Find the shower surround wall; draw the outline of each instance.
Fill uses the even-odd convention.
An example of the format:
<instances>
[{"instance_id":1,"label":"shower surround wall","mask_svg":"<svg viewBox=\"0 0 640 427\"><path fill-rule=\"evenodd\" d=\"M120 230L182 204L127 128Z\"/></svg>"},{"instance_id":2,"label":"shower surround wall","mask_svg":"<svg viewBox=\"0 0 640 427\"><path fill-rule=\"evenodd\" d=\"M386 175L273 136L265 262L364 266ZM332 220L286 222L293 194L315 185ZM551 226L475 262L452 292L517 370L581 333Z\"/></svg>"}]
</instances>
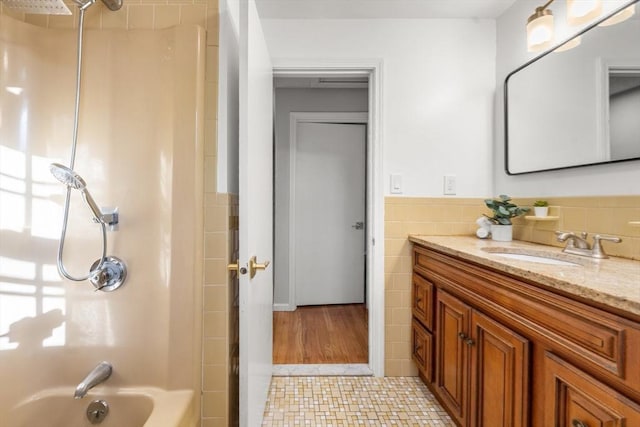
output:
<instances>
[{"instance_id":1,"label":"shower surround wall","mask_svg":"<svg viewBox=\"0 0 640 427\"><path fill-rule=\"evenodd\" d=\"M106 359L114 365L114 374L106 382L113 387L148 385L171 389L200 390L203 220L203 192L205 34L201 27L187 25L161 31L87 30L85 40L85 60L79 141L75 170L84 177L95 199L104 206L120 206L120 231L108 233L109 253L124 259L129 269L127 283L115 293L94 292L89 282L73 283L61 280L55 266L65 188L48 174L48 163L55 161L68 165L72 136L76 31L37 27L0 15L0 55L3 59L0 81L0 373L0 420L17 401L51 386L68 386L70 399L76 384L99 362ZM73 192L64 264L71 273L84 274L100 253L100 232L77 191ZM195 403L193 416L199 419L199 402ZM93 16L102 11L96 3Z\"/></svg>"}]
</instances>

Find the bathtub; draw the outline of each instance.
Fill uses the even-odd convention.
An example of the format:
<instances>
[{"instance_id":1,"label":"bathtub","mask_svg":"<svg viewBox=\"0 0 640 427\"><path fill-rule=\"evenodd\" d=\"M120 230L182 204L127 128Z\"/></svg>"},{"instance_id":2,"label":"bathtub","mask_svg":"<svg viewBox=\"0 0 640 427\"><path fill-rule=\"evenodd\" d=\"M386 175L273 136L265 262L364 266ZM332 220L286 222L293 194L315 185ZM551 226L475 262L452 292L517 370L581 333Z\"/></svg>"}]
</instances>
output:
<instances>
[{"instance_id":1,"label":"bathtub","mask_svg":"<svg viewBox=\"0 0 640 427\"><path fill-rule=\"evenodd\" d=\"M109 413L102 422L95 425L103 427L190 427L197 424L193 418L194 393L190 390L177 390L169 391L157 388L147 387L118 389L105 387L90 391L83 399L73 399L73 387L58 387L42 391L22 401L9 413L8 424L2 424L3 427L87 427L92 426L86 415L87 406L95 399L105 400L109 406Z\"/></svg>"}]
</instances>

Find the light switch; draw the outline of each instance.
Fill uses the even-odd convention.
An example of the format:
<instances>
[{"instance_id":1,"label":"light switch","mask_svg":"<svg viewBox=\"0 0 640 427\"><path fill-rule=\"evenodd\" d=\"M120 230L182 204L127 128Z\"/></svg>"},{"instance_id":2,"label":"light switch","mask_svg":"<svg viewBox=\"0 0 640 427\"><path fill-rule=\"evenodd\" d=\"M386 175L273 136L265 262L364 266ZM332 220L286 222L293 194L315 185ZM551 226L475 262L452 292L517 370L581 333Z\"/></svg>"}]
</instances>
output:
<instances>
[{"instance_id":1,"label":"light switch","mask_svg":"<svg viewBox=\"0 0 640 427\"><path fill-rule=\"evenodd\" d=\"M455 195L456 193L456 176L454 175L445 175L444 178L444 187L443 194L446 195Z\"/></svg>"},{"instance_id":2,"label":"light switch","mask_svg":"<svg viewBox=\"0 0 640 427\"><path fill-rule=\"evenodd\" d=\"M390 192L393 194L401 194L403 193L402 186L402 175L400 174L391 174Z\"/></svg>"}]
</instances>

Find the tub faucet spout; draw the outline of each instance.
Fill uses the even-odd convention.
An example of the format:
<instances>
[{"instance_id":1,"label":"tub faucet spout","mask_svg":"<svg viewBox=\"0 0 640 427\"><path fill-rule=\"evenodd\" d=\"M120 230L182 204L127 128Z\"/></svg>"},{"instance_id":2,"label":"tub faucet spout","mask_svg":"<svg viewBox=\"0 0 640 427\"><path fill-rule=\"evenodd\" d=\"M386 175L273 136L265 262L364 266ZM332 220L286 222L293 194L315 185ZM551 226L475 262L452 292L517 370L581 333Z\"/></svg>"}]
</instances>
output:
<instances>
[{"instance_id":1,"label":"tub faucet spout","mask_svg":"<svg viewBox=\"0 0 640 427\"><path fill-rule=\"evenodd\" d=\"M96 366L78 385L75 390L74 397L75 399L79 399L84 397L90 389L103 382L107 380L110 376L112 372L112 366L109 362L103 361Z\"/></svg>"}]
</instances>

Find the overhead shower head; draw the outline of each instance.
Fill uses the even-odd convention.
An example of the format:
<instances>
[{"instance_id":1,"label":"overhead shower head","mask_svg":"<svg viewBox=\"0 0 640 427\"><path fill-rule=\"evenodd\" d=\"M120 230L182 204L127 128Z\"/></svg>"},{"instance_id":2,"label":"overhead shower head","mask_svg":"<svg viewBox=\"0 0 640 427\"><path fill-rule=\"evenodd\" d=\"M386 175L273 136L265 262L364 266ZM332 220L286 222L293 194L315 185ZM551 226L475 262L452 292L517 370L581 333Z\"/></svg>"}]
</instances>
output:
<instances>
[{"instance_id":1,"label":"overhead shower head","mask_svg":"<svg viewBox=\"0 0 640 427\"><path fill-rule=\"evenodd\" d=\"M104 222L103 215L100 209L86 188L86 183L81 176L71 169L63 165L56 163L52 163L50 166L50 170L53 176L62 183L66 185L67 187L80 190L84 199L93 213L96 220L100 222Z\"/></svg>"},{"instance_id":2,"label":"overhead shower head","mask_svg":"<svg viewBox=\"0 0 640 427\"><path fill-rule=\"evenodd\" d=\"M61 15L72 15L72 12L63 0L0 0L8 8L20 12L32 14ZM105 6L112 11L118 11L122 6L122 0L102 0ZM72 0L77 4L79 8L84 10L92 5L96 0Z\"/></svg>"},{"instance_id":3,"label":"overhead shower head","mask_svg":"<svg viewBox=\"0 0 640 427\"><path fill-rule=\"evenodd\" d=\"M7 8L31 14L63 15L72 15L72 13L63 0L1 0Z\"/></svg>"}]
</instances>

